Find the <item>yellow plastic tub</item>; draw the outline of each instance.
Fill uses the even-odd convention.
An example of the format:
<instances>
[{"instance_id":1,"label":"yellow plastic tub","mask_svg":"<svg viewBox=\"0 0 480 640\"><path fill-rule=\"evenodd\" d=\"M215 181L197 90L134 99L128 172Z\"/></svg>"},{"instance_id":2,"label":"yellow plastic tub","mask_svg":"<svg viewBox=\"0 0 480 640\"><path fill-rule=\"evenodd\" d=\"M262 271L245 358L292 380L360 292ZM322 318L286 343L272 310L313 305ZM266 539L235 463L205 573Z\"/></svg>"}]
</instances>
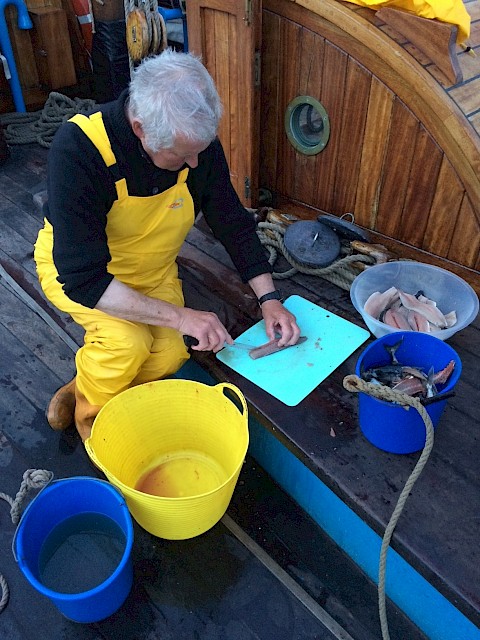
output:
<instances>
[{"instance_id":1,"label":"yellow plastic tub","mask_svg":"<svg viewBox=\"0 0 480 640\"><path fill-rule=\"evenodd\" d=\"M186 539L202 534L216 524L224 514L231 499L248 446L248 412L245 398L236 386L226 383L210 386L188 380L161 380L131 388L110 400L101 410L95 420L91 435L84 443L90 458L105 474L111 483L123 493L132 516L146 530L156 536L168 539Z\"/></svg>"}]
</instances>

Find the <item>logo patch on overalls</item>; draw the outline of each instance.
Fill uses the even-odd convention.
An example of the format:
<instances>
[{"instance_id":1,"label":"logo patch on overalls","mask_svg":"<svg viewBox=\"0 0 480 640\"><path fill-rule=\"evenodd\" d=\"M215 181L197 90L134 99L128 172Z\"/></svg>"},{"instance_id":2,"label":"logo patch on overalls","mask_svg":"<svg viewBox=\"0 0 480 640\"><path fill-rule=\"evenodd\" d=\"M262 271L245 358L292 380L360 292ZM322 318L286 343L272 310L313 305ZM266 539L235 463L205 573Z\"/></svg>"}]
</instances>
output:
<instances>
[{"instance_id":1,"label":"logo patch on overalls","mask_svg":"<svg viewBox=\"0 0 480 640\"><path fill-rule=\"evenodd\" d=\"M171 204L170 204L168 208L175 209L177 209L183 207L183 198L178 198Z\"/></svg>"}]
</instances>

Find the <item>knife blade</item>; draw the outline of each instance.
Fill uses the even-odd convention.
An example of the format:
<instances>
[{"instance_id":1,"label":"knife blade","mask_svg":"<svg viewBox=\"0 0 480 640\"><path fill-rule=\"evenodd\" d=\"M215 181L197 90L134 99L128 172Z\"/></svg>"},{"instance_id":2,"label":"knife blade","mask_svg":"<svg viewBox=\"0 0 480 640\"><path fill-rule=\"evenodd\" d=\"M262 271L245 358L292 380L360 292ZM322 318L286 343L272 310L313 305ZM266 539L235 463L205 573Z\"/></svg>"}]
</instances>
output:
<instances>
[{"instance_id":1,"label":"knife blade","mask_svg":"<svg viewBox=\"0 0 480 640\"><path fill-rule=\"evenodd\" d=\"M254 346L256 345L252 345L240 342L234 341L234 343L233 344L229 344L226 342L224 343L224 347L232 347L237 348L241 350L249 351L257 347Z\"/></svg>"},{"instance_id":2,"label":"knife blade","mask_svg":"<svg viewBox=\"0 0 480 640\"><path fill-rule=\"evenodd\" d=\"M224 343L224 347L236 347L242 350L249 351L255 348L255 345L252 345L235 341L234 344L231 345L226 342ZM188 349L189 348L198 344L198 340L190 336L184 336L184 342Z\"/></svg>"}]
</instances>

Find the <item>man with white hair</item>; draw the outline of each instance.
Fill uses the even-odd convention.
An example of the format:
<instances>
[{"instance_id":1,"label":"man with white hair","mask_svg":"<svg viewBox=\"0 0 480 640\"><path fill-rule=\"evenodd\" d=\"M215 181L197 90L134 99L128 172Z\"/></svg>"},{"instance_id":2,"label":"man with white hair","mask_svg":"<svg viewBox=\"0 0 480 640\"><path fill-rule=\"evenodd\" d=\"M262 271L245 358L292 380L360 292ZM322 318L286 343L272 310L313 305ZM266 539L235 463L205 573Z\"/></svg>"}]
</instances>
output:
<instances>
[{"instance_id":1,"label":"man with white hair","mask_svg":"<svg viewBox=\"0 0 480 640\"><path fill-rule=\"evenodd\" d=\"M218 351L233 339L215 314L185 307L176 261L179 250L198 213L202 211L216 238L224 245L244 282L248 282L259 300L269 339L281 333L281 346L295 344L300 332L294 316L282 305L271 276L271 268L257 236L252 216L243 208L233 188L223 150L216 135L221 114L221 102L211 77L195 55L166 50L160 55L146 59L135 69L129 88L115 101L102 106L90 116L76 115L59 129L49 152L45 222L35 245L35 259L40 282L46 297L85 329L84 345L76 352L76 377L54 394L46 413L51 428L61 431L74 422L83 441L89 436L96 413L111 398L131 386L163 378L176 372L189 357L182 336L191 336L199 342L193 349Z\"/></svg>"}]
</instances>

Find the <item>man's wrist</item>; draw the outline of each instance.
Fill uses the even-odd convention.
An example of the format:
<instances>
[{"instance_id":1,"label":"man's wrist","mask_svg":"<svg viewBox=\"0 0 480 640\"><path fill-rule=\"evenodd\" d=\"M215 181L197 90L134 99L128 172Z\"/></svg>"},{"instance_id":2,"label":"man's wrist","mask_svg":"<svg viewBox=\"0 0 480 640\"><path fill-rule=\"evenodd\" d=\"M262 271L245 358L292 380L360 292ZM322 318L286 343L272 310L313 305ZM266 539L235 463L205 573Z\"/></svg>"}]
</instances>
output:
<instances>
[{"instance_id":1,"label":"man's wrist","mask_svg":"<svg viewBox=\"0 0 480 640\"><path fill-rule=\"evenodd\" d=\"M280 292L276 290L271 292L270 292L263 295L258 298L258 303L260 307L263 303L264 303L270 300L277 300L281 302L282 300L282 296Z\"/></svg>"}]
</instances>

